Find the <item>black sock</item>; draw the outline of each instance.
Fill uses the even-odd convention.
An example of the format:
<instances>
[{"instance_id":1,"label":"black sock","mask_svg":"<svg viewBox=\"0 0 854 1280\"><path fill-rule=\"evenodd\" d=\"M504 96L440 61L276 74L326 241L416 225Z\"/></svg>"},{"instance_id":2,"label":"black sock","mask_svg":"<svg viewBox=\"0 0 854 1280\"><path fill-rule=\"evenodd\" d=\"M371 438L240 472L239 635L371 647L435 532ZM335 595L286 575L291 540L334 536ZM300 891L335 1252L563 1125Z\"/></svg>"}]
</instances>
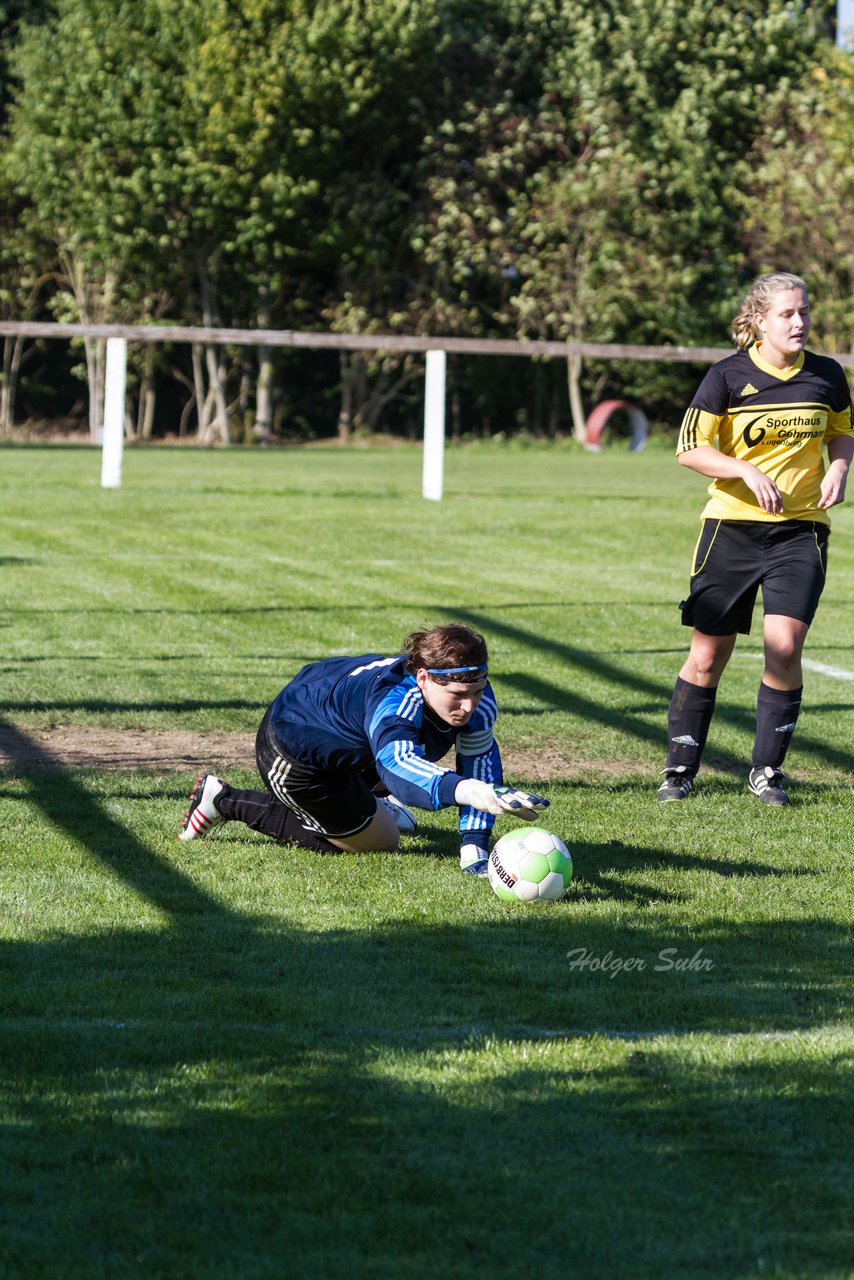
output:
<instances>
[{"instance_id":1,"label":"black sock","mask_svg":"<svg viewBox=\"0 0 854 1280\"><path fill-rule=\"evenodd\" d=\"M668 769L683 766L688 775L693 777L698 770L715 706L717 687L709 688L692 684L677 677L668 713L668 749L666 763Z\"/></svg>"},{"instance_id":2,"label":"black sock","mask_svg":"<svg viewBox=\"0 0 854 1280\"><path fill-rule=\"evenodd\" d=\"M769 766L777 770L782 766L795 728L800 708L803 690L802 686L791 691L775 690L763 682L760 684L757 703L756 733L752 756L753 767Z\"/></svg>"},{"instance_id":3,"label":"black sock","mask_svg":"<svg viewBox=\"0 0 854 1280\"><path fill-rule=\"evenodd\" d=\"M240 789L227 785L215 800L215 806L225 819L242 822L252 829L267 835L282 843L296 844L319 853L341 853L337 847L305 827L298 815L275 798L270 792Z\"/></svg>"}]
</instances>

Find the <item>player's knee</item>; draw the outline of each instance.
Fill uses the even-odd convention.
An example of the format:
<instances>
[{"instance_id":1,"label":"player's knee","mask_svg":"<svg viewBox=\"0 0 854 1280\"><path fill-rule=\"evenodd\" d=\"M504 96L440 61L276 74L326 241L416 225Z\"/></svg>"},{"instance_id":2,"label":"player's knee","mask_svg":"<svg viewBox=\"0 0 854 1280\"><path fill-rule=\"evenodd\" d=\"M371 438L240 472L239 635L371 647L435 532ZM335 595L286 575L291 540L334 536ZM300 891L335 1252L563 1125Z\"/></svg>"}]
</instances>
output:
<instances>
[{"instance_id":1,"label":"player's knee","mask_svg":"<svg viewBox=\"0 0 854 1280\"><path fill-rule=\"evenodd\" d=\"M400 831L395 823L388 813L380 809L374 821L369 829L371 837L371 846L375 851L384 852L395 851L399 845L400 837Z\"/></svg>"},{"instance_id":2,"label":"player's knee","mask_svg":"<svg viewBox=\"0 0 854 1280\"><path fill-rule=\"evenodd\" d=\"M690 684L705 685L717 674L717 667L713 660L706 656L702 657L695 656L691 660L687 677Z\"/></svg>"},{"instance_id":3,"label":"player's knee","mask_svg":"<svg viewBox=\"0 0 854 1280\"><path fill-rule=\"evenodd\" d=\"M398 848L400 833L392 818L381 808L372 822L356 835L331 841L346 852L392 852Z\"/></svg>"},{"instance_id":4,"label":"player's knee","mask_svg":"<svg viewBox=\"0 0 854 1280\"><path fill-rule=\"evenodd\" d=\"M764 641L766 664L771 668L783 671L796 668L801 660L806 632L805 628L778 628L766 630Z\"/></svg>"},{"instance_id":5,"label":"player's knee","mask_svg":"<svg viewBox=\"0 0 854 1280\"><path fill-rule=\"evenodd\" d=\"M791 666L799 660L800 656L800 648L791 643L781 645L777 644L769 648L767 655L768 659L778 666Z\"/></svg>"},{"instance_id":6,"label":"player's knee","mask_svg":"<svg viewBox=\"0 0 854 1280\"><path fill-rule=\"evenodd\" d=\"M717 684L726 666L732 650L732 645L728 642L722 645L702 643L695 643L692 647L686 666L687 670L685 677L690 683L704 686L712 684Z\"/></svg>"},{"instance_id":7,"label":"player's knee","mask_svg":"<svg viewBox=\"0 0 854 1280\"><path fill-rule=\"evenodd\" d=\"M765 656L767 669L781 677L798 670L801 660L802 646L792 643L787 643L781 645L767 646Z\"/></svg>"}]
</instances>

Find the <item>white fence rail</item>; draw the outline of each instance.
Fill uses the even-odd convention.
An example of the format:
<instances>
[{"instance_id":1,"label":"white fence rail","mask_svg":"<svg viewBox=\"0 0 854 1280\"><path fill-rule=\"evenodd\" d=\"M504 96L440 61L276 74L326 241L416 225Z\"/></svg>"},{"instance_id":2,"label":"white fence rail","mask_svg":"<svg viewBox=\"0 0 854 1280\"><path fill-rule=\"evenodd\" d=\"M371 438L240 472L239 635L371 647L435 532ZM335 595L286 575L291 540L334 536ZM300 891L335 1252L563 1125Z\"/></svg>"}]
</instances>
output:
<instances>
[{"instance_id":1,"label":"white fence rail","mask_svg":"<svg viewBox=\"0 0 854 1280\"><path fill-rule=\"evenodd\" d=\"M63 338L122 338L129 342L153 343L178 342L241 346L261 345L271 347L418 352L441 350L447 353L500 355L525 357L544 356L563 358L573 355L592 358L671 361L706 363L732 353L730 348L635 345L627 344L573 343L543 340L519 341L515 340L372 334L347 334L275 330L215 328L171 325L77 324L13 321L0 321L0 336L19 334L26 337ZM847 361L854 367L854 354Z\"/></svg>"},{"instance_id":2,"label":"white fence rail","mask_svg":"<svg viewBox=\"0 0 854 1280\"><path fill-rule=\"evenodd\" d=\"M0 337L14 335L36 338L63 339L87 338L107 341L107 351L102 468L102 487L119 487L121 480L124 400L128 343L183 343L215 345L426 353L424 443L422 495L431 500L442 499L443 479L446 353L559 358L584 357L598 359L711 364L731 353L731 348L559 342L553 341L366 334L352 334L161 325L66 324L0 320ZM843 367L854 368L854 353L833 354Z\"/></svg>"}]
</instances>

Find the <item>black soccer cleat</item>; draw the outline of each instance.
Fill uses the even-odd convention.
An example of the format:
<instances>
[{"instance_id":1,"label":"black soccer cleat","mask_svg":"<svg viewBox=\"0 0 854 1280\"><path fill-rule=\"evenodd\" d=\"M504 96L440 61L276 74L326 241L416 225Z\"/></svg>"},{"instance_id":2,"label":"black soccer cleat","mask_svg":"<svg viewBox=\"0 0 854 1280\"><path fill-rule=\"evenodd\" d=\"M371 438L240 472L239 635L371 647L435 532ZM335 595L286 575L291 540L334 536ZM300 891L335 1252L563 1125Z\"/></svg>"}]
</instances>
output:
<instances>
[{"instance_id":1,"label":"black soccer cleat","mask_svg":"<svg viewBox=\"0 0 854 1280\"><path fill-rule=\"evenodd\" d=\"M665 779L657 790L657 801L662 802L668 802L685 800L690 794L693 788L693 776L688 773L685 765L666 768L662 771L665 775Z\"/></svg>"},{"instance_id":2,"label":"black soccer cleat","mask_svg":"<svg viewBox=\"0 0 854 1280\"><path fill-rule=\"evenodd\" d=\"M751 768L748 780L749 790L760 799L763 803L780 806L790 804L790 799L784 785L787 777L781 770L768 766Z\"/></svg>"}]
</instances>

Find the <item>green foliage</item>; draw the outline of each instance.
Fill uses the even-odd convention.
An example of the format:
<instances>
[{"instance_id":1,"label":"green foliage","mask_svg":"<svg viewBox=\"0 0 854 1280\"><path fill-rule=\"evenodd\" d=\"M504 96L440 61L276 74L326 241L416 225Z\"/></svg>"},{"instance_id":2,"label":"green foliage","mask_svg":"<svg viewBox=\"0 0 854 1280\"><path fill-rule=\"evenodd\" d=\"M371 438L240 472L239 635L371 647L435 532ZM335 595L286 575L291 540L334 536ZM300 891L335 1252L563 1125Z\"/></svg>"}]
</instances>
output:
<instances>
[{"instance_id":1,"label":"green foliage","mask_svg":"<svg viewBox=\"0 0 854 1280\"><path fill-rule=\"evenodd\" d=\"M11 71L9 65L9 55L14 46L21 23L26 22L32 25L44 20L50 7L50 0L0 0L0 125L5 123L11 96Z\"/></svg>"},{"instance_id":2,"label":"green foliage","mask_svg":"<svg viewBox=\"0 0 854 1280\"><path fill-rule=\"evenodd\" d=\"M435 205L423 248L449 292L456 288L461 315L475 302L483 321L495 320L521 334L598 341L716 343L736 286L734 163L743 157L762 122L765 100L798 79L817 52L811 23L787 4L686 6L676 0L638 1L613 10L610 6L507 7L515 18L514 38L504 49L522 48L526 56L509 60L490 100L467 103L459 120L448 120L434 139L430 185Z\"/></svg>"},{"instance_id":3,"label":"green foliage","mask_svg":"<svg viewBox=\"0 0 854 1280\"><path fill-rule=\"evenodd\" d=\"M377 263L363 224L367 211L394 236L396 209L406 203L405 171L421 135L419 98L435 69L436 26L429 6L386 0L365 7L345 0L304 7L254 0L236 6L221 0L203 0L189 10L178 0L152 0L116 5L106 0L62 0L49 43L34 29L24 39L17 59L24 86L15 115L13 162L19 184L58 239L95 270L140 294L146 278L175 294L194 276L200 254L232 321L252 317L258 284L265 283L276 306L286 274L292 286L296 263L303 291L313 277ZM253 288L249 311L240 290L247 271ZM394 110L399 134L389 133L387 121ZM389 255L393 240L378 241Z\"/></svg>"},{"instance_id":4,"label":"green foliage","mask_svg":"<svg viewBox=\"0 0 854 1280\"><path fill-rule=\"evenodd\" d=\"M50 313L61 319L210 322L241 326L536 336L636 343L721 344L746 273L782 254L824 294L829 346L850 346L850 257L838 227L850 205L851 55L836 52L822 33L827 5L772 3L686 4L681 0L585 5L573 0L318 0L63 0L12 4L0 5L0 25L10 36L9 65L0 67L0 92L14 95L1 161L0 221L7 225L1 286L10 312L21 314L31 293L22 281L50 280ZM585 372L587 396L627 393L664 418L685 398L686 373L640 364ZM355 357L342 372L351 419L371 424L406 390L411 370L397 360ZM245 416L247 365L227 352L220 378ZM782 213L791 157L798 180L788 218ZM467 390L472 401L485 394L474 375ZM391 422L409 422L404 401Z\"/></svg>"},{"instance_id":5,"label":"green foliage","mask_svg":"<svg viewBox=\"0 0 854 1280\"><path fill-rule=\"evenodd\" d=\"M2 138L0 135L0 317L32 319L36 298L45 279L49 277L55 264L51 243L33 223L26 205L16 198L13 184L3 164ZM13 86L10 58L22 20L34 26L45 17L46 5L43 0L0 0L0 126L5 125Z\"/></svg>"},{"instance_id":6,"label":"green foliage","mask_svg":"<svg viewBox=\"0 0 854 1280\"><path fill-rule=\"evenodd\" d=\"M161 291L169 262L172 290L180 289L182 270L171 210L167 192L177 181L175 170L183 108L176 54L167 5L101 3L97 0L65 0L57 9L48 40L40 28L25 29L15 61L23 85L13 116L13 131L8 163L21 195L30 202L41 225L54 240L69 273L68 303L58 299L59 318L109 319L144 318Z\"/></svg>"},{"instance_id":7,"label":"green foliage","mask_svg":"<svg viewBox=\"0 0 854 1280\"><path fill-rule=\"evenodd\" d=\"M792 269L808 281L814 296L814 322L827 351L847 352L854 348L854 99L854 57L837 51L794 86L786 86L768 107L763 128L740 172L741 209L749 265L757 272Z\"/></svg>"}]
</instances>

